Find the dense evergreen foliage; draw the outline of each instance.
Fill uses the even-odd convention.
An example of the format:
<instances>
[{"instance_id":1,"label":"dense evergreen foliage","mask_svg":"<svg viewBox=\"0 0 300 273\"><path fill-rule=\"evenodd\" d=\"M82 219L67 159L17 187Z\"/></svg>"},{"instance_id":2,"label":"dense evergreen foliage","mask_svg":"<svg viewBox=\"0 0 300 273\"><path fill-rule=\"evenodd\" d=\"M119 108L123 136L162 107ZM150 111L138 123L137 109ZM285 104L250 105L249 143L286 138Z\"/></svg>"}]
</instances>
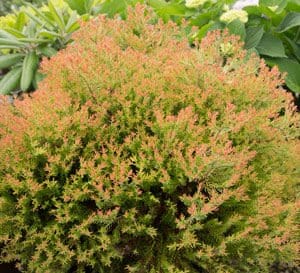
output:
<instances>
[{"instance_id":1,"label":"dense evergreen foliage","mask_svg":"<svg viewBox=\"0 0 300 273\"><path fill-rule=\"evenodd\" d=\"M256 56L248 56L237 39L219 31L208 34L193 50L174 23L165 24L157 20L150 11L138 5L135 10L131 10L126 21L101 17L82 24L81 28L74 36L74 43L61 51L50 60L44 59L41 70L48 75L33 98L15 102L16 106L6 105L0 108L0 256L2 261L17 261L24 272L106 272L175 273L268 272L269 263L276 260L293 260L298 246L295 236L295 185L299 177L299 115L295 114L291 98L281 87L283 81L276 69L269 70Z\"/></svg>"}]
</instances>

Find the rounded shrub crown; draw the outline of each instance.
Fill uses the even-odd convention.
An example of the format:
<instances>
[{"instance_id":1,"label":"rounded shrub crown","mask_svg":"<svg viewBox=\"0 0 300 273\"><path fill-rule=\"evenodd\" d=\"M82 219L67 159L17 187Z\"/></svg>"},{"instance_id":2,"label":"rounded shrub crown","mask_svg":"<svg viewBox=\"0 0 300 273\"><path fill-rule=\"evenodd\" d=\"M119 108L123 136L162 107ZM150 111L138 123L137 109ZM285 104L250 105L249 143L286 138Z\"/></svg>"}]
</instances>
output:
<instances>
[{"instance_id":1,"label":"rounded shrub crown","mask_svg":"<svg viewBox=\"0 0 300 273\"><path fill-rule=\"evenodd\" d=\"M74 37L74 43L50 60L44 60L42 70L48 75L32 99L16 102L16 106L2 105L0 109L0 237L2 261L18 261L23 272L109 272L113 273L134 272L146 273L247 272L268 272L268 263L281 258L292 258L297 248L295 237L295 184L300 175L296 168L299 161L299 117L294 111L290 96L281 89L282 80L276 68L271 71L255 56L247 57L237 39L219 31L211 33L198 45L191 49L178 28L171 23L165 24L155 19L150 11L138 5L134 10L129 10L127 21L99 17L83 25Z\"/></svg>"}]
</instances>

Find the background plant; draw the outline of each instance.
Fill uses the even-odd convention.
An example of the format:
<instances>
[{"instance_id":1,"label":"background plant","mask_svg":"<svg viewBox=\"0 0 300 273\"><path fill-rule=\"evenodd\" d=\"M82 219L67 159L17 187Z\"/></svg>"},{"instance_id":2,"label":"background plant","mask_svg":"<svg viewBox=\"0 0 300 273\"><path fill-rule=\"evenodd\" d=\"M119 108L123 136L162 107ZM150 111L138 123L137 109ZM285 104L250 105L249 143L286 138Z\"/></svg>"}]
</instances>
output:
<instances>
[{"instance_id":1,"label":"background plant","mask_svg":"<svg viewBox=\"0 0 300 273\"><path fill-rule=\"evenodd\" d=\"M289 89L296 93L300 93L300 0L273 0L271 1L261 0L258 6L253 6L245 7L244 10L249 14L249 19L245 26L245 48L250 50L255 49L261 57L263 57L270 66L278 65L281 72L287 72L286 84Z\"/></svg>"},{"instance_id":2,"label":"background plant","mask_svg":"<svg viewBox=\"0 0 300 273\"><path fill-rule=\"evenodd\" d=\"M2 16L4 15L12 12L14 8L17 8L21 6L24 2L23 0L5 0L0 2L0 16ZM26 2L32 3L34 4L41 5L47 1L45 0L27 0Z\"/></svg>"},{"instance_id":3,"label":"background plant","mask_svg":"<svg viewBox=\"0 0 300 273\"><path fill-rule=\"evenodd\" d=\"M6 104L0 108L0 234L1 261L17 261L24 272L154 272L191 272L268 272L268 264L277 259L292 260L297 248L295 233L295 185L298 181L299 143L299 115L295 114L290 95L281 91L282 80L277 69L270 70L255 56L249 59L236 38L217 32L208 34L195 49L190 48L180 29L170 22L166 25L156 19L150 11L139 6L127 14L127 21L100 17L82 25L80 30L74 34L74 42L50 60L44 59L41 71L48 75L32 100L16 101L16 108Z\"/></svg>"},{"instance_id":4,"label":"background plant","mask_svg":"<svg viewBox=\"0 0 300 273\"><path fill-rule=\"evenodd\" d=\"M4 50L0 58L0 67L3 71L3 76L0 82L0 94L13 95L18 94L21 92L28 92L36 89L38 81L43 77L37 70L41 57L51 57L59 50L65 47L71 40L71 34L79 28L77 13L69 8L67 4L62 3L60 8L56 8L50 0L48 4L38 8L28 3L26 7L17 12L14 17L14 21L10 22L7 26L0 30L0 49Z\"/></svg>"}]
</instances>

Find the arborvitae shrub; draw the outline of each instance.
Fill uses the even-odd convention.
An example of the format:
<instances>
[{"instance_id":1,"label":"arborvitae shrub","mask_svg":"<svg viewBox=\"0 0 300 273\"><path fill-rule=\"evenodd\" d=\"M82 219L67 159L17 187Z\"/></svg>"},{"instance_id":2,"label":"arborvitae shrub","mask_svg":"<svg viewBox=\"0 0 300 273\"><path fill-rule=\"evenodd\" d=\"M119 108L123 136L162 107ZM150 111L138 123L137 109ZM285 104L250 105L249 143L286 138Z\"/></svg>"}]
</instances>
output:
<instances>
[{"instance_id":1,"label":"arborvitae shrub","mask_svg":"<svg viewBox=\"0 0 300 273\"><path fill-rule=\"evenodd\" d=\"M281 89L282 80L276 68L271 71L257 58L246 56L237 38L216 32L210 34L192 50L175 25L155 21L150 11L139 6L128 14L127 21L100 17L84 24L74 37L75 42L52 59L43 61L43 70L48 76L32 99L16 102L16 106L0 105L0 236L2 261L18 261L23 272L96 272L184 273L212 272L268 272L268 266L275 260L292 260L297 249L295 234L295 185L299 176L299 116L294 111L290 96Z\"/></svg>"}]
</instances>

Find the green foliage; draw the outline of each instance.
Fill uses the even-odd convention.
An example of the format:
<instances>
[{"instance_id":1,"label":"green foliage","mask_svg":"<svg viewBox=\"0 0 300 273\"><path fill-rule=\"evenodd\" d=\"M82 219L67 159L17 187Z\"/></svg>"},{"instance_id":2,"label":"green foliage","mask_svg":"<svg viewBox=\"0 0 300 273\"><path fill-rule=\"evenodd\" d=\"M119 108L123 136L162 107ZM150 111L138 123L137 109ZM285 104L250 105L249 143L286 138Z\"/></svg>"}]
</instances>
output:
<instances>
[{"instance_id":1,"label":"green foliage","mask_svg":"<svg viewBox=\"0 0 300 273\"><path fill-rule=\"evenodd\" d=\"M23 0L2 0L4 1L0 1L0 16L2 16L4 15L12 12L13 8L17 8L21 6L24 2ZM27 0L25 1L34 4L41 5L47 1L48 0Z\"/></svg>"},{"instance_id":2,"label":"green foliage","mask_svg":"<svg viewBox=\"0 0 300 273\"><path fill-rule=\"evenodd\" d=\"M94 10L95 7L102 2L104 1L102 0L65 0L72 10L76 10L79 15L92 14Z\"/></svg>"},{"instance_id":3,"label":"green foliage","mask_svg":"<svg viewBox=\"0 0 300 273\"><path fill-rule=\"evenodd\" d=\"M53 4L50 0L48 4L38 8L29 3L15 14L14 20L0 30L0 49L2 49L2 55L0 55L0 66L3 70L4 74L0 83L0 93L8 95L17 95L21 92L28 92L34 90L37 86L38 81L40 77L37 71L39 61L44 57L51 57L59 50L65 47L71 40L71 34L80 27L77 21L78 17L75 11L70 10L67 5L62 2ZM22 74L18 82L7 79L17 79L16 73L9 73L12 71L19 71L18 67L22 67ZM54 7L60 4L61 8Z\"/></svg>"},{"instance_id":4,"label":"green foliage","mask_svg":"<svg viewBox=\"0 0 300 273\"><path fill-rule=\"evenodd\" d=\"M296 93L300 93L300 2L297 0L275 0L273 1L260 1L258 6L251 6L243 8L248 12L249 20L245 25L247 33L246 44L246 49L255 49L267 62L271 66L277 65L282 72L287 72L286 81L287 87ZM257 29L260 32L253 36L253 32Z\"/></svg>"},{"instance_id":5,"label":"green foliage","mask_svg":"<svg viewBox=\"0 0 300 273\"><path fill-rule=\"evenodd\" d=\"M17 261L23 272L96 273L121 273L125 272L154 273L244 272L259 273L268 272L269 263L275 260L293 260L297 247L295 217L295 185L299 180L299 115L295 114L290 95L281 91L282 80L276 68L271 71L256 57L247 56L237 39L219 31L208 34L196 48L190 48L187 39L182 39L184 29L178 29L174 23L165 24L160 20L156 20L150 10L139 6L127 13L127 21L100 17L83 24L80 30L74 34L74 42L51 59L43 59L42 72L48 75L34 94L34 100L16 101L15 108L8 104L0 106L0 256L2 261Z\"/></svg>"}]
</instances>

